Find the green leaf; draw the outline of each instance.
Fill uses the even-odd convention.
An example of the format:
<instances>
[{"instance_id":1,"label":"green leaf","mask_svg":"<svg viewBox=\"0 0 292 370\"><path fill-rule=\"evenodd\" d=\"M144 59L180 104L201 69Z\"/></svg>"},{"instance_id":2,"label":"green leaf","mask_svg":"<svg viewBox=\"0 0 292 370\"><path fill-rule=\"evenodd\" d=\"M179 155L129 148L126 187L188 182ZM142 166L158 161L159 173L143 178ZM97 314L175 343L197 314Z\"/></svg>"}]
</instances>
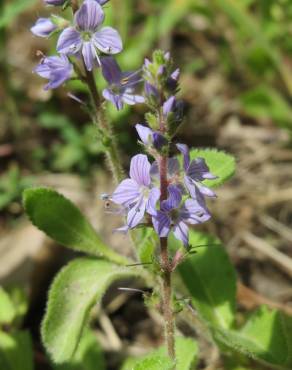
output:
<instances>
[{"instance_id":1,"label":"green leaf","mask_svg":"<svg viewBox=\"0 0 292 370\"><path fill-rule=\"evenodd\" d=\"M100 346L93 331L87 329L82 336L76 351L70 363L63 364L54 366L54 370L106 370L105 362L103 354Z\"/></svg>"},{"instance_id":2,"label":"green leaf","mask_svg":"<svg viewBox=\"0 0 292 370\"><path fill-rule=\"evenodd\" d=\"M0 369L7 370L34 370L32 344L30 335L28 331L22 331L16 332L12 334L8 334L0 331Z\"/></svg>"},{"instance_id":3,"label":"green leaf","mask_svg":"<svg viewBox=\"0 0 292 370\"><path fill-rule=\"evenodd\" d=\"M243 327L239 331L229 330L215 329L214 334L215 338L230 348L252 358L274 367L272 368L288 369L292 369L292 317L287 316L281 312L276 310L271 310L264 306L254 313Z\"/></svg>"},{"instance_id":4,"label":"green leaf","mask_svg":"<svg viewBox=\"0 0 292 370\"><path fill-rule=\"evenodd\" d=\"M190 231L190 242L197 254L190 256L182 263L178 266L178 270L181 277L191 296L194 307L197 309L201 317L209 324L218 327L225 328L229 328L233 325L235 312L236 300L236 277L234 268L231 263L225 250L218 239L203 233ZM170 238L170 244L176 243L175 238ZM195 246L208 245L207 247L199 247L195 250Z\"/></svg>"},{"instance_id":5,"label":"green leaf","mask_svg":"<svg viewBox=\"0 0 292 370\"><path fill-rule=\"evenodd\" d=\"M164 345L158 349L153 351L148 355L141 359L133 359L127 360L127 363L123 366L122 370L138 370L151 369L156 370L173 369L173 364L167 355L167 351ZM190 338L180 337L176 337L175 341L176 357L176 370L188 370L193 369L197 361L198 347L197 342Z\"/></svg>"},{"instance_id":6,"label":"green leaf","mask_svg":"<svg viewBox=\"0 0 292 370\"><path fill-rule=\"evenodd\" d=\"M46 188L32 188L24 190L23 201L25 210L33 224L53 239L59 243L75 250L80 251L94 255L107 258L117 263L126 264L127 260L110 249L105 245L97 234L92 226L77 207L69 200L59 193L52 189Z\"/></svg>"},{"instance_id":7,"label":"green leaf","mask_svg":"<svg viewBox=\"0 0 292 370\"><path fill-rule=\"evenodd\" d=\"M139 258L142 263L148 263L152 261L153 255L156 248L159 242L158 238L157 233L155 233L153 229L149 228L140 228L142 229L137 229L132 231L133 235L133 238L138 249Z\"/></svg>"},{"instance_id":8,"label":"green leaf","mask_svg":"<svg viewBox=\"0 0 292 370\"><path fill-rule=\"evenodd\" d=\"M161 355L157 353L150 355L143 359L138 361L134 366L132 370L171 370L174 368L174 365L170 358L165 355Z\"/></svg>"},{"instance_id":9,"label":"green leaf","mask_svg":"<svg viewBox=\"0 0 292 370\"><path fill-rule=\"evenodd\" d=\"M13 321L16 315L16 311L15 310L14 305L7 292L1 287L0 288L0 324L11 324Z\"/></svg>"},{"instance_id":10,"label":"green leaf","mask_svg":"<svg viewBox=\"0 0 292 370\"><path fill-rule=\"evenodd\" d=\"M241 100L243 107L247 113L257 118L262 118L271 119L275 121L275 123L281 126L286 127L292 128L292 111L290 106L279 92L271 87L263 85L264 86L259 86L247 92L241 96Z\"/></svg>"},{"instance_id":11,"label":"green leaf","mask_svg":"<svg viewBox=\"0 0 292 370\"><path fill-rule=\"evenodd\" d=\"M75 260L61 270L55 279L50 289L45 317L42 326L42 335L43 341L54 362L59 363L69 361L75 353L84 325L89 315L90 310L92 306L100 302L104 293L111 283L119 279L142 275L139 269L122 267L106 261L88 258L81 258Z\"/></svg>"},{"instance_id":12,"label":"green leaf","mask_svg":"<svg viewBox=\"0 0 292 370\"><path fill-rule=\"evenodd\" d=\"M233 176L235 172L235 159L232 155L228 154L223 151L221 151L214 149L193 149L190 153L192 159L199 157L204 158L206 162L210 169L210 172L219 178L212 180L206 180L203 182L206 186L213 187L219 186Z\"/></svg>"}]
</instances>

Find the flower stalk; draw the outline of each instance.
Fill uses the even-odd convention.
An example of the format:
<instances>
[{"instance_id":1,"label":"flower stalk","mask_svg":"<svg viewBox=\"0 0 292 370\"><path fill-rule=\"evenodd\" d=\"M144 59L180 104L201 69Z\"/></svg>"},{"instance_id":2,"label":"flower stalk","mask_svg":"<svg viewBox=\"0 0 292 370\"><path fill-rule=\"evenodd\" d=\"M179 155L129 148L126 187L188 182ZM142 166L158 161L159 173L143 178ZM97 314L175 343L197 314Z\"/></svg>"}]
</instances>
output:
<instances>
[{"instance_id":1,"label":"flower stalk","mask_svg":"<svg viewBox=\"0 0 292 370\"><path fill-rule=\"evenodd\" d=\"M107 120L104 113L104 109L101 98L99 95L96 85L93 72L88 70L84 67L86 74L86 78L85 80L88 86L91 98L92 106L94 113L92 118L94 122L100 129L102 131L104 144L105 144L107 149L105 154L107 159L108 164L116 183L122 180L124 173L120 161L120 157L118 151L118 146L111 126Z\"/></svg>"}]
</instances>

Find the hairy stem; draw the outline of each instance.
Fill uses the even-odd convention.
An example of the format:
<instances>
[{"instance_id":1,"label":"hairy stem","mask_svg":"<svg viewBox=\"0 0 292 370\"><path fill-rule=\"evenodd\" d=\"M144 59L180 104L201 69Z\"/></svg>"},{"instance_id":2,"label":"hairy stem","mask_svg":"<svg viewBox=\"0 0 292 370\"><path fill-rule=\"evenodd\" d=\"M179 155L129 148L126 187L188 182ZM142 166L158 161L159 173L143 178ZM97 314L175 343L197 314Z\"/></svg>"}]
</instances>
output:
<instances>
[{"instance_id":1,"label":"hairy stem","mask_svg":"<svg viewBox=\"0 0 292 370\"><path fill-rule=\"evenodd\" d=\"M124 173L120 161L120 157L117 144L116 139L114 135L113 130L105 115L104 108L97 89L93 73L92 71L88 71L85 66L86 80L87 84L90 92L94 114L93 118L95 122L101 130L104 136L103 138L106 143L107 149L106 153L105 153L109 167L117 184L119 182L123 179Z\"/></svg>"},{"instance_id":2,"label":"hairy stem","mask_svg":"<svg viewBox=\"0 0 292 370\"><path fill-rule=\"evenodd\" d=\"M168 354L171 359L175 360L175 325L172 301L172 283L171 279L172 267L171 263L169 259L168 250L168 241L167 237L160 237L160 251L162 270L162 305L163 315L165 323L165 337L167 346ZM165 155L161 155L159 163L160 179L160 188L161 194L160 201L160 205L163 200L167 199L167 176L168 154L163 154ZM160 131L165 132L165 126L162 115L160 117Z\"/></svg>"}]
</instances>

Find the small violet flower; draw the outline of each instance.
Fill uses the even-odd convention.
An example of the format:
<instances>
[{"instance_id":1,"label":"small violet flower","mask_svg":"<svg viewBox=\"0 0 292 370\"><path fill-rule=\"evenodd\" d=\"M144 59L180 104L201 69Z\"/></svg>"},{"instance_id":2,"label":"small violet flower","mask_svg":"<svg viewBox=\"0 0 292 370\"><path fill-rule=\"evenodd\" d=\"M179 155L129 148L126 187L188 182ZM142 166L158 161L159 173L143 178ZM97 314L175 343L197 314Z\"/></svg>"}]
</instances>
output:
<instances>
[{"instance_id":1,"label":"small violet flower","mask_svg":"<svg viewBox=\"0 0 292 370\"><path fill-rule=\"evenodd\" d=\"M177 148L183 155L183 163L185 174L184 179L185 185L189 192L192 198L197 199L202 198L202 196L216 197L216 194L210 189L206 186L201 183L203 180L207 179L211 180L217 178L217 176L213 175L209 170L208 166L203 158L197 158L191 161L190 158L189 149L187 145L183 144L176 144Z\"/></svg>"},{"instance_id":2,"label":"small violet flower","mask_svg":"<svg viewBox=\"0 0 292 370\"><path fill-rule=\"evenodd\" d=\"M112 57L104 57L101 59L102 71L103 75L109 85L106 89L103 90L103 97L107 100L112 102L116 107L119 110L123 108L124 104L133 105L137 103L144 103L144 97L135 93L134 88L141 80L140 74L138 71L134 72L122 72L116 60Z\"/></svg>"},{"instance_id":3,"label":"small violet flower","mask_svg":"<svg viewBox=\"0 0 292 370\"><path fill-rule=\"evenodd\" d=\"M41 37L49 37L52 33L54 31L58 28L57 27L49 18L39 18L33 27L31 27L31 32L35 35Z\"/></svg>"},{"instance_id":4,"label":"small violet flower","mask_svg":"<svg viewBox=\"0 0 292 370\"><path fill-rule=\"evenodd\" d=\"M36 67L34 71L40 76L49 80L49 82L44 88L45 90L52 89L56 88L62 84L71 77L73 72L73 68L67 57L64 55L56 56L46 57L41 60L40 64Z\"/></svg>"},{"instance_id":5,"label":"small violet flower","mask_svg":"<svg viewBox=\"0 0 292 370\"><path fill-rule=\"evenodd\" d=\"M157 187L152 187L150 173L151 166L146 155L138 154L132 158L130 166L130 178L123 180L111 196L111 201L128 209L127 222L127 228L133 228L139 224L143 218L146 212L151 215L156 214L156 204L160 196L160 191Z\"/></svg>"},{"instance_id":6,"label":"small violet flower","mask_svg":"<svg viewBox=\"0 0 292 370\"><path fill-rule=\"evenodd\" d=\"M122 42L120 36L116 30L110 27L99 28L104 20L104 13L99 3L94 0L86 0L75 14L74 19L74 27L66 27L58 38L57 48L58 52L67 55L78 54L83 56L87 70L91 71L96 64L100 66L100 60L98 51L107 54L114 54L119 53L122 49Z\"/></svg>"},{"instance_id":7,"label":"small violet flower","mask_svg":"<svg viewBox=\"0 0 292 370\"><path fill-rule=\"evenodd\" d=\"M50 5L56 6L60 6L64 4L66 0L44 0L45 4Z\"/></svg>"},{"instance_id":8,"label":"small violet flower","mask_svg":"<svg viewBox=\"0 0 292 370\"><path fill-rule=\"evenodd\" d=\"M192 199L188 199L181 205L182 197L181 190L174 185L168 185L168 199L161 202L161 209L154 214L152 218L153 226L160 237L167 237L172 228L175 237L182 242L187 247L189 240L189 225L199 224L205 222L211 218L210 214L204 204L200 204L197 200Z\"/></svg>"},{"instance_id":9,"label":"small violet flower","mask_svg":"<svg viewBox=\"0 0 292 370\"><path fill-rule=\"evenodd\" d=\"M146 126L140 124L136 124L135 127L140 138L142 142L145 146L151 146L153 145L156 149L160 149L165 145L167 144L167 140L163 135L158 132L153 131L153 130Z\"/></svg>"}]
</instances>

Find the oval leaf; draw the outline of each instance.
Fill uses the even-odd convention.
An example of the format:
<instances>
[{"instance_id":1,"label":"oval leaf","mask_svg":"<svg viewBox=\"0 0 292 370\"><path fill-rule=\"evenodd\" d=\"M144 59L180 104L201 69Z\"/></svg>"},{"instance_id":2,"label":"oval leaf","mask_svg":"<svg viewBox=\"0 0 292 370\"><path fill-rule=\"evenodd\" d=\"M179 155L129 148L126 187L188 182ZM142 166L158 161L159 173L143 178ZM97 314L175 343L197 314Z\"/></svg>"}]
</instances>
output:
<instances>
[{"instance_id":1,"label":"oval leaf","mask_svg":"<svg viewBox=\"0 0 292 370\"><path fill-rule=\"evenodd\" d=\"M95 304L100 302L104 293L111 283L118 279L141 275L138 269L121 267L106 261L88 258L81 258L75 260L61 270L55 279L50 289L45 317L42 326L42 338L45 346L52 358L57 363L61 363L70 360L76 350L83 328L91 307Z\"/></svg>"},{"instance_id":2,"label":"oval leaf","mask_svg":"<svg viewBox=\"0 0 292 370\"><path fill-rule=\"evenodd\" d=\"M215 187L220 185L226 181L234 175L235 171L235 158L231 155L226 153L226 152L215 149L194 149L190 151L191 160L199 157L204 158L209 168L211 173L217 176L219 178L212 180L206 180L203 182L206 186L211 187Z\"/></svg>"},{"instance_id":3,"label":"oval leaf","mask_svg":"<svg viewBox=\"0 0 292 370\"><path fill-rule=\"evenodd\" d=\"M181 277L191 296L194 306L198 311L201 317L210 324L224 328L228 328L232 326L234 320L236 301L236 277L234 268L231 263L226 252L218 239L203 233L190 231L190 243L195 254L189 257L177 267ZM175 239L171 237L170 243L176 243Z\"/></svg>"},{"instance_id":4,"label":"oval leaf","mask_svg":"<svg viewBox=\"0 0 292 370\"><path fill-rule=\"evenodd\" d=\"M263 306L254 313L243 327L237 331L225 330L216 328L214 331L214 338L234 350L254 359L269 365L276 369L292 369L292 317L287 316L281 312L276 310L271 310Z\"/></svg>"},{"instance_id":5,"label":"oval leaf","mask_svg":"<svg viewBox=\"0 0 292 370\"><path fill-rule=\"evenodd\" d=\"M98 256L107 258L117 263L126 264L127 260L110 249L105 245L97 234L94 229L81 212L72 202L59 193L52 189L46 188L31 188L25 190L23 196L23 202L25 210L33 224L57 242L72 249Z\"/></svg>"}]
</instances>

